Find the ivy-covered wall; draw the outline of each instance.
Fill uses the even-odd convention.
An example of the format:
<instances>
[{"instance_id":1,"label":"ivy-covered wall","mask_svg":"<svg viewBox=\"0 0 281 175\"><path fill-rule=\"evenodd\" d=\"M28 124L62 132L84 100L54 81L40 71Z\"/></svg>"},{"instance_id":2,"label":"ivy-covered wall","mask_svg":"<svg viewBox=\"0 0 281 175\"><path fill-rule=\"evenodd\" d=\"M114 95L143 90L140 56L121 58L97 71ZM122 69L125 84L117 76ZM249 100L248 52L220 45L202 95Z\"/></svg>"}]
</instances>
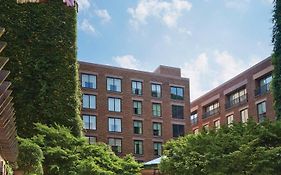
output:
<instances>
[{"instance_id":1,"label":"ivy-covered wall","mask_svg":"<svg viewBox=\"0 0 281 175\"><path fill-rule=\"evenodd\" d=\"M9 45L2 55L9 57L10 61L6 68L11 71L10 78L12 85L14 101L14 105L16 110L16 118L18 135L22 137L30 137L35 134L34 123L38 122L49 125L56 123L71 128L74 135L79 136L81 133L81 128L82 124L80 116L80 92L78 78L78 73L76 37L76 12L75 8L66 6L62 0L50 0L46 3L37 3L17 4L15 0L0 0L0 26L5 27L7 32L3 37L3 40L7 41Z\"/></svg>"}]
</instances>

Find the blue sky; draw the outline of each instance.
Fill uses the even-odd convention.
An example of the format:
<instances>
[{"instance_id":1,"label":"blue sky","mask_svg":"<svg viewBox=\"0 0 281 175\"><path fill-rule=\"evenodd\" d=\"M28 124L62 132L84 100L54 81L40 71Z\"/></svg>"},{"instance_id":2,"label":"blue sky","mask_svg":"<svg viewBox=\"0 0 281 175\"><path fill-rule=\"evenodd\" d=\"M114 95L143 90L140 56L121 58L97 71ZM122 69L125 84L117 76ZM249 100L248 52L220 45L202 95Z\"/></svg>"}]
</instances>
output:
<instances>
[{"instance_id":1,"label":"blue sky","mask_svg":"<svg viewBox=\"0 0 281 175\"><path fill-rule=\"evenodd\" d=\"M182 76L190 78L191 84L191 99L194 99L238 74L244 70L269 56L272 52L271 36L272 30L271 16L272 8L272 0L94 0L78 0L79 4L78 23L78 59L84 61L96 63L143 70L152 71L160 64L182 68Z\"/></svg>"}]
</instances>

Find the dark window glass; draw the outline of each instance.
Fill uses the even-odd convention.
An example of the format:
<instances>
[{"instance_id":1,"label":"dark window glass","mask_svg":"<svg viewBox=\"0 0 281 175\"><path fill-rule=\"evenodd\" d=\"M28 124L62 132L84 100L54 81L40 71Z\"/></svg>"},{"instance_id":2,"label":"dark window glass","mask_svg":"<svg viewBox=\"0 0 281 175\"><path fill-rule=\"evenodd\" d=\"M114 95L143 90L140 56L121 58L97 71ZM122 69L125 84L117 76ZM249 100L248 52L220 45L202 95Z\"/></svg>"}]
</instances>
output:
<instances>
[{"instance_id":1,"label":"dark window glass","mask_svg":"<svg viewBox=\"0 0 281 175\"><path fill-rule=\"evenodd\" d=\"M174 118L183 119L184 117L184 106L172 105L172 117Z\"/></svg>"},{"instance_id":2,"label":"dark window glass","mask_svg":"<svg viewBox=\"0 0 281 175\"><path fill-rule=\"evenodd\" d=\"M184 88L180 87L171 87L171 98L174 99L179 100L183 100L184 98Z\"/></svg>"},{"instance_id":3,"label":"dark window glass","mask_svg":"<svg viewBox=\"0 0 281 175\"><path fill-rule=\"evenodd\" d=\"M132 93L136 95L142 95L142 82L138 81L132 81Z\"/></svg>"},{"instance_id":4,"label":"dark window glass","mask_svg":"<svg viewBox=\"0 0 281 175\"><path fill-rule=\"evenodd\" d=\"M185 136L184 135L185 132L184 131L184 125L173 124L173 137Z\"/></svg>"},{"instance_id":5,"label":"dark window glass","mask_svg":"<svg viewBox=\"0 0 281 175\"><path fill-rule=\"evenodd\" d=\"M161 96L161 85L159 84L151 84L151 93L152 97L155 97L160 98Z\"/></svg>"}]
</instances>

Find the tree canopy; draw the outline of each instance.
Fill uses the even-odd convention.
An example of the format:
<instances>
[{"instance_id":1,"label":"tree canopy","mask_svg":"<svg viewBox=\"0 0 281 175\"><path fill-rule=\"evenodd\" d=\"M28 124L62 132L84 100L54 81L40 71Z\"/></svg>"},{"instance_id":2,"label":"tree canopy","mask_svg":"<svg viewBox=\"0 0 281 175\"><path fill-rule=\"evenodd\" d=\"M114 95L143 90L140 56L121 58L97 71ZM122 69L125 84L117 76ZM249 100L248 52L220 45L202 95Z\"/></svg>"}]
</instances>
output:
<instances>
[{"instance_id":1,"label":"tree canopy","mask_svg":"<svg viewBox=\"0 0 281 175\"><path fill-rule=\"evenodd\" d=\"M168 175L219 175L228 174L239 175L244 174L253 175L273 175L281 172L281 122L272 123L267 121L261 124L257 124L251 121L246 124L235 124L231 127L223 127L217 131L213 130L209 132L203 132L197 135L192 134L167 143L164 147L164 157L160 165L161 171Z\"/></svg>"},{"instance_id":2,"label":"tree canopy","mask_svg":"<svg viewBox=\"0 0 281 175\"><path fill-rule=\"evenodd\" d=\"M138 175L140 171L141 165L139 164L129 155L123 158L123 159L116 156L109 146L103 143L89 145L85 138L81 137L76 137L70 133L70 130L66 127L57 125L53 127L49 127L41 124L36 124L36 129L38 134L30 139L21 139L19 162L19 168L25 171L26 175L36 174L40 175L40 167L43 166L44 175L63 175L61 174L73 175ZM43 154L41 157L41 151Z\"/></svg>"}]
</instances>

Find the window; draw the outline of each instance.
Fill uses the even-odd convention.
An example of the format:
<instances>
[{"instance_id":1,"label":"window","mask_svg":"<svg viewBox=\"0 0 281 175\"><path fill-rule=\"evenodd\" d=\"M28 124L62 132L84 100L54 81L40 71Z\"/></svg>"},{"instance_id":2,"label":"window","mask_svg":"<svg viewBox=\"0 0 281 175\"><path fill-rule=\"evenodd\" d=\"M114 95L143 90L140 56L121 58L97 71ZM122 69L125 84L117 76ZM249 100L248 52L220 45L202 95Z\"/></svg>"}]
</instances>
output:
<instances>
[{"instance_id":1,"label":"window","mask_svg":"<svg viewBox=\"0 0 281 175\"><path fill-rule=\"evenodd\" d=\"M199 129L197 128L193 130L193 134L199 134Z\"/></svg>"},{"instance_id":2,"label":"window","mask_svg":"<svg viewBox=\"0 0 281 175\"><path fill-rule=\"evenodd\" d=\"M108 100L108 110L112 112L121 112L121 99L119 98L109 97Z\"/></svg>"},{"instance_id":3,"label":"window","mask_svg":"<svg viewBox=\"0 0 281 175\"><path fill-rule=\"evenodd\" d=\"M184 117L184 106L172 105L172 117L174 118L183 119Z\"/></svg>"},{"instance_id":4,"label":"window","mask_svg":"<svg viewBox=\"0 0 281 175\"><path fill-rule=\"evenodd\" d=\"M92 109L96 109L96 97L95 95L83 94L83 98L82 105L83 103L83 108Z\"/></svg>"},{"instance_id":5,"label":"window","mask_svg":"<svg viewBox=\"0 0 281 175\"><path fill-rule=\"evenodd\" d=\"M171 99L182 100L184 99L184 88L180 87L172 87L170 88L171 92Z\"/></svg>"},{"instance_id":6,"label":"window","mask_svg":"<svg viewBox=\"0 0 281 175\"><path fill-rule=\"evenodd\" d=\"M247 101L247 92L246 88L239 90L234 92L231 94L227 96L226 109L230 108L236 105L243 103Z\"/></svg>"},{"instance_id":7,"label":"window","mask_svg":"<svg viewBox=\"0 0 281 175\"><path fill-rule=\"evenodd\" d=\"M234 115L230 115L228 116L227 117L227 124L228 126L232 126L234 119Z\"/></svg>"},{"instance_id":8,"label":"window","mask_svg":"<svg viewBox=\"0 0 281 175\"><path fill-rule=\"evenodd\" d=\"M246 123L248 120L248 109L243 109L245 110L240 111L241 121L242 123Z\"/></svg>"},{"instance_id":9,"label":"window","mask_svg":"<svg viewBox=\"0 0 281 175\"><path fill-rule=\"evenodd\" d=\"M205 124L204 126L203 124L203 131L205 132L209 132L209 124Z\"/></svg>"},{"instance_id":10,"label":"window","mask_svg":"<svg viewBox=\"0 0 281 175\"><path fill-rule=\"evenodd\" d=\"M185 132L184 131L184 125L174 124L173 125L173 137L185 136L184 135Z\"/></svg>"},{"instance_id":11,"label":"window","mask_svg":"<svg viewBox=\"0 0 281 175\"><path fill-rule=\"evenodd\" d=\"M216 120L215 122L214 120L214 126L216 130L220 128L220 120Z\"/></svg>"},{"instance_id":12,"label":"window","mask_svg":"<svg viewBox=\"0 0 281 175\"><path fill-rule=\"evenodd\" d=\"M211 104L205 107L204 106L204 110L203 119L208 117L211 116L215 115L219 113L219 102L215 102Z\"/></svg>"},{"instance_id":13,"label":"window","mask_svg":"<svg viewBox=\"0 0 281 175\"><path fill-rule=\"evenodd\" d=\"M143 141L139 140L134 140L134 154L141 155L143 154Z\"/></svg>"},{"instance_id":14,"label":"window","mask_svg":"<svg viewBox=\"0 0 281 175\"><path fill-rule=\"evenodd\" d=\"M88 115L83 115L84 130L85 129L92 130L96 130L96 116Z\"/></svg>"},{"instance_id":15,"label":"window","mask_svg":"<svg viewBox=\"0 0 281 175\"><path fill-rule=\"evenodd\" d=\"M161 115L161 104L157 103L153 103L152 106L152 112L153 116L160 117Z\"/></svg>"},{"instance_id":16,"label":"window","mask_svg":"<svg viewBox=\"0 0 281 175\"><path fill-rule=\"evenodd\" d=\"M266 101L262 102L258 104L257 103L258 117L259 122L263 122L265 120L266 116L266 102L264 102Z\"/></svg>"},{"instance_id":17,"label":"window","mask_svg":"<svg viewBox=\"0 0 281 175\"><path fill-rule=\"evenodd\" d=\"M96 137L92 136L86 136L88 135L84 136L87 138L89 144L95 144L97 141Z\"/></svg>"},{"instance_id":18,"label":"window","mask_svg":"<svg viewBox=\"0 0 281 175\"><path fill-rule=\"evenodd\" d=\"M151 91L152 97L155 97L160 98L161 96L161 85L159 84L151 84Z\"/></svg>"},{"instance_id":19,"label":"window","mask_svg":"<svg viewBox=\"0 0 281 175\"><path fill-rule=\"evenodd\" d=\"M156 136L161 136L162 134L162 124L160 123L153 123L153 135Z\"/></svg>"},{"instance_id":20,"label":"window","mask_svg":"<svg viewBox=\"0 0 281 175\"><path fill-rule=\"evenodd\" d=\"M121 79L117 78L107 78L107 90L110 91L117 92L121 92Z\"/></svg>"},{"instance_id":21,"label":"window","mask_svg":"<svg viewBox=\"0 0 281 175\"><path fill-rule=\"evenodd\" d=\"M108 121L108 128L110 132L121 132L121 127L122 129L121 123L121 119L117 118L109 118Z\"/></svg>"},{"instance_id":22,"label":"window","mask_svg":"<svg viewBox=\"0 0 281 175\"><path fill-rule=\"evenodd\" d=\"M154 150L154 156L161 156L162 154L162 143L158 142L154 142L153 144Z\"/></svg>"},{"instance_id":23,"label":"window","mask_svg":"<svg viewBox=\"0 0 281 175\"><path fill-rule=\"evenodd\" d=\"M142 111L142 102L140 101L133 101L133 113L136 115L141 115Z\"/></svg>"},{"instance_id":24,"label":"window","mask_svg":"<svg viewBox=\"0 0 281 175\"><path fill-rule=\"evenodd\" d=\"M109 146L111 146L112 151L116 153L121 153L122 151L122 140L118 138L109 138L108 141Z\"/></svg>"},{"instance_id":25,"label":"window","mask_svg":"<svg viewBox=\"0 0 281 175\"><path fill-rule=\"evenodd\" d=\"M143 133L142 128L143 128L142 123L142 121L135 121L133 122L134 130L134 134L142 134Z\"/></svg>"},{"instance_id":26,"label":"window","mask_svg":"<svg viewBox=\"0 0 281 175\"><path fill-rule=\"evenodd\" d=\"M142 95L142 82L138 81L132 81L132 93L136 95Z\"/></svg>"},{"instance_id":27,"label":"window","mask_svg":"<svg viewBox=\"0 0 281 175\"><path fill-rule=\"evenodd\" d=\"M270 91L270 84L272 80L272 75L269 75L261 79L259 79L257 83L258 85L257 89L255 91L255 95L257 96L262 95Z\"/></svg>"},{"instance_id":28,"label":"window","mask_svg":"<svg viewBox=\"0 0 281 175\"><path fill-rule=\"evenodd\" d=\"M89 88L96 89L96 76L94 75L87 74L83 74L81 75L82 79L82 87L85 88Z\"/></svg>"},{"instance_id":29,"label":"window","mask_svg":"<svg viewBox=\"0 0 281 175\"><path fill-rule=\"evenodd\" d=\"M198 123L198 115L197 111L193 112L192 112L190 117L190 121L192 125L194 125Z\"/></svg>"}]
</instances>

